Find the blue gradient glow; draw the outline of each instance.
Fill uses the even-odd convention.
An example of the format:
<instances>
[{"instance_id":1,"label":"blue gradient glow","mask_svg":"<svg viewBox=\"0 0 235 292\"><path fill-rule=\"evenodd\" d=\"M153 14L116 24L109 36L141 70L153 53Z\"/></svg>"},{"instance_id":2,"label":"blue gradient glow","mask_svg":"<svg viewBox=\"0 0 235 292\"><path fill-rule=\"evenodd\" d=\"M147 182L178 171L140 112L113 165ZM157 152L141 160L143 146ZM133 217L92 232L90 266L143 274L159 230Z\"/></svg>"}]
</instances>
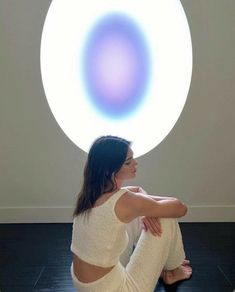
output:
<instances>
[{"instance_id":1,"label":"blue gradient glow","mask_svg":"<svg viewBox=\"0 0 235 292\"><path fill-rule=\"evenodd\" d=\"M144 37L137 25L131 18L123 14L112 13L105 16L95 23L89 34L84 46L82 69L82 73L88 96L96 109L111 118L121 118L133 113L139 108L143 101L150 76L150 59L148 50L145 44Z\"/></svg>"}]
</instances>

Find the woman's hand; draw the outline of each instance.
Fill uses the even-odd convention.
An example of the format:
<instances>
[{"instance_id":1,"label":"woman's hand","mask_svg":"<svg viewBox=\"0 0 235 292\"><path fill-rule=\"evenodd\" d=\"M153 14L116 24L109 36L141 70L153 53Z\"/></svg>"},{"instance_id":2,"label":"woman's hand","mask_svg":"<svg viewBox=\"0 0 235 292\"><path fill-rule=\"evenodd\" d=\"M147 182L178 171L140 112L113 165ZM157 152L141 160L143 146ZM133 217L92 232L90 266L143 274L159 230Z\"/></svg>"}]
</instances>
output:
<instances>
[{"instance_id":1,"label":"woman's hand","mask_svg":"<svg viewBox=\"0 0 235 292\"><path fill-rule=\"evenodd\" d=\"M148 195L147 194L147 193L142 187L138 186L126 186L125 188L132 192L136 193L140 193Z\"/></svg>"},{"instance_id":2,"label":"woman's hand","mask_svg":"<svg viewBox=\"0 0 235 292\"><path fill-rule=\"evenodd\" d=\"M148 230L155 236L161 236L162 232L159 218L155 217L147 217L143 216L141 220L142 220L142 224L143 228L146 232Z\"/></svg>"}]
</instances>

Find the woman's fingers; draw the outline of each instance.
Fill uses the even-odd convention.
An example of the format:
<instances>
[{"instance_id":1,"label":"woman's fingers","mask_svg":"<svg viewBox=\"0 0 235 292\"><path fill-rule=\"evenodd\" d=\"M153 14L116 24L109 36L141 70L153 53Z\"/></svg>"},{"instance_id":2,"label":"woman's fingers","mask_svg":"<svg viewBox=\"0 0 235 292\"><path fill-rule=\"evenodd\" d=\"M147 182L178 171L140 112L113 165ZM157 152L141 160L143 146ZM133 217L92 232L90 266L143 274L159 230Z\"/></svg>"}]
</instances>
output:
<instances>
[{"instance_id":1,"label":"woman's fingers","mask_svg":"<svg viewBox=\"0 0 235 292\"><path fill-rule=\"evenodd\" d=\"M161 236L162 231L161 229L160 220L157 218L151 218L152 225L155 231L158 236Z\"/></svg>"},{"instance_id":2,"label":"woman's fingers","mask_svg":"<svg viewBox=\"0 0 235 292\"><path fill-rule=\"evenodd\" d=\"M158 218L152 217L144 217L143 216L142 221L144 225L144 229L146 230L146 229L150 231L154 236L161 236L162 231L161 229L160 220Z\"/></svg>"}]
</instances>

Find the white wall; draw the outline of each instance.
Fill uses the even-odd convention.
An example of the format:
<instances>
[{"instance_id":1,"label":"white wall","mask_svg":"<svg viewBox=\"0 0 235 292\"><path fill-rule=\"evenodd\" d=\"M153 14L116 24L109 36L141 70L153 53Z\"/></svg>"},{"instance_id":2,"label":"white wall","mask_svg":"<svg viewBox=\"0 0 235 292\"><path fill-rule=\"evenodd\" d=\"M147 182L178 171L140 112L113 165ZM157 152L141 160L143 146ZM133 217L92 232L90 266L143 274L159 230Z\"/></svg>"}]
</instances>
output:
<instances>
[{"instance_id":1,"label":"white wall","mask_svg":"<svg viewBox=\"0 0 235 292\"><path fill-rule=\"evenodd\" d=\"M235 56L235 0L181 0L189 22L192 36L194 59L192 82L187 102L180 118L174 128L164 141L152 151L139 159L139 167L137 179L133 183L142 185L151 193L172 195L181 198L190 208L184 220L189 221L235 221L235 138L234 134L235 118ZM43 24L50 2L49 0L0 0L0 146L0 222L70 222L77 192L79 191L86 154L75 146L64 134L55 121L47 103L41 82L40 69L40 40Z\"/></svg>"}]
</instances>

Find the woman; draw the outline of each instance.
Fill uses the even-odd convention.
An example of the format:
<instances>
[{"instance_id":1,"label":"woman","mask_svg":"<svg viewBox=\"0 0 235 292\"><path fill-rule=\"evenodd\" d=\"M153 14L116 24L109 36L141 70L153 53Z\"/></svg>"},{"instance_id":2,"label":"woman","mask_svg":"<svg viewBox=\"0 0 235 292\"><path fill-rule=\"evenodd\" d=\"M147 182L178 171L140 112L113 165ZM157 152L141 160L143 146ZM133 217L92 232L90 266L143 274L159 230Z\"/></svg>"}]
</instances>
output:
<instances>
[{"instance_id":1,"label":"woman","mask_svg":"<svg viewBox=\"0 0 235 292\"><path fill-rule=\"evenodd\" d=\"M160 275L167 284L171 284L177 281L187 279L191 276L192 270L185 258L181 235L176 218L184 216L187 210L186 206L177 199L173 198L152 196L147 194L141 187L123 187L123 182L136 177L137 163L133 156L129 141L115 136L102 136L96 140L90 148L84 172L84 181L78 199L74 214L73 231L71 249L74 255L71 272L74 285L79 292L110 292L114 291L153 292ZM140 226L142 220L144 229ZM133 252L134 242L136 244Z\"/></svg>"}]
</instances>

